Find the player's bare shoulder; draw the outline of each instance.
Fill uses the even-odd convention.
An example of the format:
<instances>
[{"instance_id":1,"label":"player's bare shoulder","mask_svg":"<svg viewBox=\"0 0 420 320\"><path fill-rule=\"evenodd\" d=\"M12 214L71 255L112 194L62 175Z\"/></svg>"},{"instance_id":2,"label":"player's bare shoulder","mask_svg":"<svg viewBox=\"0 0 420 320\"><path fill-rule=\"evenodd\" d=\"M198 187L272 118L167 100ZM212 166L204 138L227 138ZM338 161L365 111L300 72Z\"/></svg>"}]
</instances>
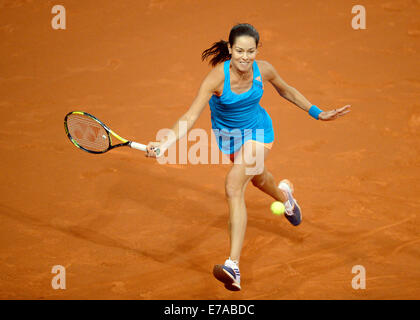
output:
<instances>
[{"instance_id":1,"label":"player's bare shoulder","mask_svg":"<svg viewBox=\"0 0 420 320\"><path fill-rule=\"evenodd\" d=\"M256 60L259 69L263 79L263 81L271 81L274 77L276 72L274 67L268 62L263 60Z\"/></svg>"},{"instance_id":2,"label":"player's bare shoulder","mask_svg":"<svg viewBox=\"0 0 420 320\"><path fill-rule=\"evenodd\" d=\"M208 74L204 80L210 89L217 95L221 94L223 90L224 78L225 78L224 71L224 63L220 63L214 67Z\"/></svg>"}]
</instances>

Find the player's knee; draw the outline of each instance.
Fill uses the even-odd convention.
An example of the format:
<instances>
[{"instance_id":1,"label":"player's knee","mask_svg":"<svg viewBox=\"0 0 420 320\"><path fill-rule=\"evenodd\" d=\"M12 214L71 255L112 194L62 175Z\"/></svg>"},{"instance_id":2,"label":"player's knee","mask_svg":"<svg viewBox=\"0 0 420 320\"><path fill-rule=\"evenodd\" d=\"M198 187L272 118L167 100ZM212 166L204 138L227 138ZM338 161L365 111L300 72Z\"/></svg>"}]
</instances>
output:
<instances>
[{"instance_id":1,"label":"player's knee","mask_svg":"<svg viewBox=\"0 0 420 320\"><path fill-rule=\"evenodd\" d=\"M259 188L263 187L263 186L266 182L266 176L265 174L261 174L256 176L252 179L252 183L255 187Z\"/></svg>"},{"instance_id":2,"label":"player's knee","mask_svg":"<svg viewBox=\"0 0 420 320\"><path fill-rule=\"evenodd\" d=\"M228 176L225 183L225 192L228 199L230 199L241 196L242 190L243 189L241 185L231 177Z\"/></svg>"}]
</instances>

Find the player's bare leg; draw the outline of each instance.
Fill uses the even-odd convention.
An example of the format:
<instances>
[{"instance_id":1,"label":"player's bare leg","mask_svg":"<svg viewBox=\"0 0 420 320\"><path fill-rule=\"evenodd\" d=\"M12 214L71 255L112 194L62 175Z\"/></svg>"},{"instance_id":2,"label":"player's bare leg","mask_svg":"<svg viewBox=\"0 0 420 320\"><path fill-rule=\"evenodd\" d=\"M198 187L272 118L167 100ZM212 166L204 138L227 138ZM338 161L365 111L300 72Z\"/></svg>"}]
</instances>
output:
<instances>
[{"instance_id":1,"label":"player's bare leg","mask_svg":"<svg viewBox=\"0 0 420 320\"><path fill-rule=\"evenodd\" d=\"M287 201L287 196L282 190L278 188L278 185L275 180L272 174L265 168L264 167L264 172L262 174L254 176L252 180L253 185L265 193L269 195L277 201L281 201L283 203Z\"/></svg>"},{"instance_id":2,"label":"player's bare leg","mask_svg":"<svg viewBox=\"0 0 420 320\"><path fill-rule=\"evenodd\" d=\"M213 272L217 279L225 283L225 287L230 290L241 290L240 284L239 261L245 235L247 220L247 212L245 202L245 191L248 184L254 176L255 171L259 174L264 171L263 167L265 158L268 154L268 149L249 141L246 148L244 145L236 157L233 165L226 178L225 184L226 198L228 203L230 216L229 217L230 251L230 257L226 260L224 265L215 265ZM261 161L256 160L260 151Z\"/></svg>"},{"instance_id":3,"label":"player's bare leg","mask_svg":"<svg viewBox=\"0 0 420 320\"><path fill-rule=\"evenodd\" d=\"M245 174L245 166L236 164L235 163L226 178L225 187L226 197L229 209L229 223L230 245L230 258L235 261L239 262L241 251L246 229L247 221L247 213L244 195L247 186L252 177Z\"/></svg>"},{"instance_id":4,"label":"player's bare leg","mask_svg":"<svg viewBox=\"0 0 420 320\"><path fill-rule=\"evenodd\" d=\"M296 200L293 196L294 189L293 185L289 180L285 179L282 180L279 185L277 185L272 174L264 167L264 173L254 176L252 180L253 185L272 197L277 201L281 201L285 206L285 216L292 225L297 226L301 223L302 219L302 212Z\"/></svg>"}]
</instances>

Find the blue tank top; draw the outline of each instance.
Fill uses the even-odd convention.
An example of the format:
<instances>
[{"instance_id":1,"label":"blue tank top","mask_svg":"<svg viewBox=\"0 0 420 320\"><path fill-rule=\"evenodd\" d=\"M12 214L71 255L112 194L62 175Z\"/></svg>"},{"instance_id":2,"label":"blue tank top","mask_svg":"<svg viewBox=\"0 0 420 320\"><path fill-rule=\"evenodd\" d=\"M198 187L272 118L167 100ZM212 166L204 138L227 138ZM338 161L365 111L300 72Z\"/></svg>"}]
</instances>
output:
<instances>
[{"instance_id":1,"label":"blue tank top","mask_svg":"<svg viewBox=\"0 0 420 320\"><path fill-rule=\"evenodd\" d=\"M231 154L239 150L244 143L248 140L254 140L265 143L271 143L274 139L274 133L271 119L265 109L261 107L259 103L263 94L263 85L261 75L256 61L253 62L253 78L252 87L244 93L238 94L231 91L230 82L230 60L224 62L224 73L225 77L222 96L213 95L209 101L211 116L212 128L214 133L220 150L226 154Z\"/></svg>"}]
</instances>

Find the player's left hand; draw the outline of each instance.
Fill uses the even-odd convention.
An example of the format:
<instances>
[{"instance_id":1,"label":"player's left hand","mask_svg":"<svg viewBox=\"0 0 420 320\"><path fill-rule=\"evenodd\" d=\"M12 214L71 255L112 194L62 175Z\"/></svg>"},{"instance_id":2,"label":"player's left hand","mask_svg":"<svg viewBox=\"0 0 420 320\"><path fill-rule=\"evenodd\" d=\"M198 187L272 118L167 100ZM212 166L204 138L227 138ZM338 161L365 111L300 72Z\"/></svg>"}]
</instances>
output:
<instances>
[{"instance_id":1,"label":"player's left hand","mask_svg":"<svg viewBox=\"0 0 420 320\"><path fill-rule=\"evenodd\" d=\"M350 112L350 105L347 105L341 108L327 111L325 111L321 112L318 117L319 120L328 121L334 120Z\"/></svg>"}]
</instances>

